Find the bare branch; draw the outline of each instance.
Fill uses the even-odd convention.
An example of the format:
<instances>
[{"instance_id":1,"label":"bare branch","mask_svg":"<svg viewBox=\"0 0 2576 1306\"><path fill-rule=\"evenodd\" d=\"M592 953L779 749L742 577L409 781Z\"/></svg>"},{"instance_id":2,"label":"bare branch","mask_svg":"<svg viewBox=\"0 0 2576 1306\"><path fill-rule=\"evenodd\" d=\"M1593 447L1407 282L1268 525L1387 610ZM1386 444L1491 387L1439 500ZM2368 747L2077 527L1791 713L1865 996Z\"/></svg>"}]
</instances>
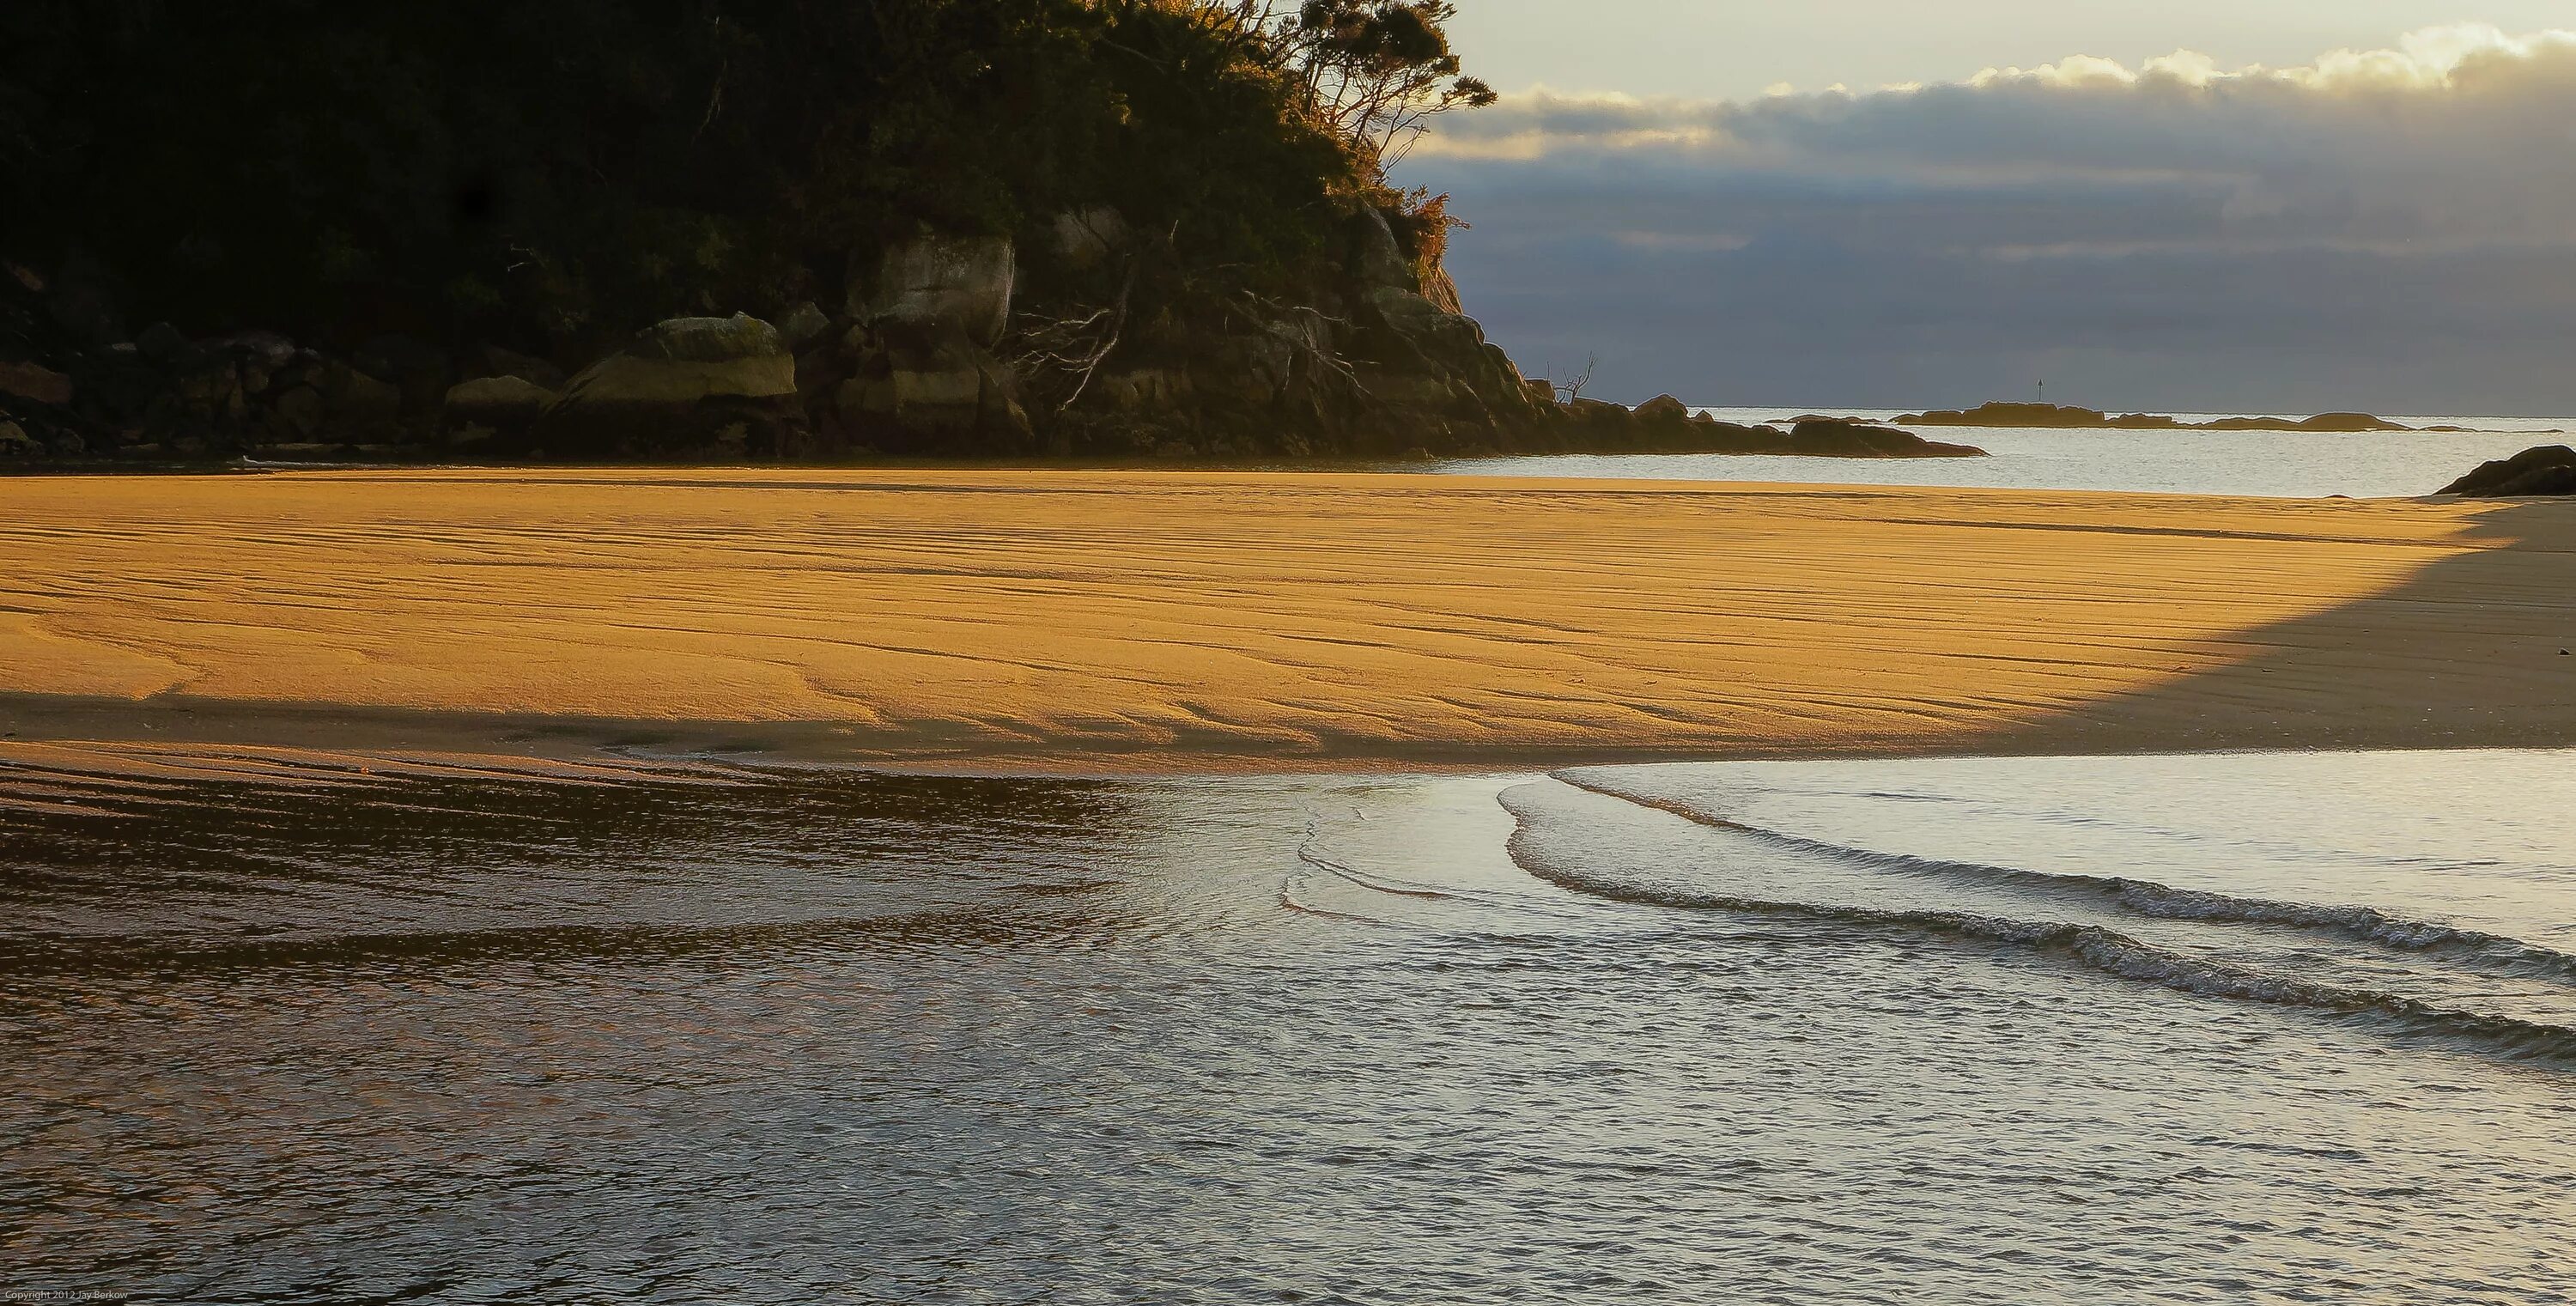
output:
<instances>
[{"instance_id":1,"label":"bare branch","mask_svg":"<svg viewBox=\"0 0 2576 1306\"><path fill-rule=\"evenodd\" d=\"M1600 359L1596 352L1590 354L1581 373L1570 382L1559 384L1555 388L1563 394L1561 402L1570 403L1580 397L1583 390L1590 384Z\"/></svg>"}]
</instances>

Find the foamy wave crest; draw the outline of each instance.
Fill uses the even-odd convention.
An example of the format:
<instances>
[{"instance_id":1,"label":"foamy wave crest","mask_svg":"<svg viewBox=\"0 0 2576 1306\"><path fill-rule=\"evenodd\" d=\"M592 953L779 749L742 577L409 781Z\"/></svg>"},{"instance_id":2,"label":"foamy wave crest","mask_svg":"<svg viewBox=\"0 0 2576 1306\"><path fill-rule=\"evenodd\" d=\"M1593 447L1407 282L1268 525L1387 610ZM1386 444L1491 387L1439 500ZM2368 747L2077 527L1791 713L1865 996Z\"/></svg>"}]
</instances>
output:
<instances>
[{"instance_id":1,"label":"foamy wave crest","mask_svg":"<svg viewBox=\"0 0 2576 1306\"><path fill-rule=\"evenodd\" d=\"M2100 926L2048 921L2022 921L1966 912L1877 909L1850 905L1784 902L1723 894L1670 890L1603 879L1553 862L1532 848L1527 826L1533 817L1506 794L1503 802L1523 824L1507 844L1512 859L1531 875L1570 891L1608 900L1670 909L1823 920L2024 947L2119 977L2198 995L2270 1004L2363 1019L2402 1034L2472 1042L2512 1057L2576 1063L2576 1028L2445 1008L2397 993L2311 982L2170 952Z\"/></svg>"},{"instance_id":2,"label":"foamy wave crest","mask_svg":"<svg viewBox=\"0 0 2576 1306\"><path fill-rule=\"evenodd\" d=\"M1965 879L2102 902L2142 915L2169 919L2268 925L2309 930L2460 963L2485 973L2517 978L2576 982L2576 956L2516 938L2440 923L2395 917L2370 907L2291 902L2180 888L2149 880L2064 873L1917 857L1852 847L1737 822L1671 798L1631 790L1579 772L1559 772L1551 778L1584 791L1683 817L1696 823L1781 847L1902 874Z\"/></svg>"}]
</instances>

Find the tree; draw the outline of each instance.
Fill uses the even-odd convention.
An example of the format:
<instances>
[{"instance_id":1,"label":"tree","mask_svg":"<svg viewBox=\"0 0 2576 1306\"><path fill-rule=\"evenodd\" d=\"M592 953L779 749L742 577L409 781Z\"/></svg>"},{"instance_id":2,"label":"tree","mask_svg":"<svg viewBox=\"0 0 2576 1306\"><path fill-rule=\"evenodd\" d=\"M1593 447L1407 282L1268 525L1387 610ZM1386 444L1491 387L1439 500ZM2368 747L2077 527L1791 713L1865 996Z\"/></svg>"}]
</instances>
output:
<instances>
[{"instance_id":1,"label":"tree","mask_svg":"<svg viewBox=\"0 0 2576 1306\"><path fill-rule=\"evenodd\" d=\"M1282 0L1234 0L1233 20L1267 44L1270 59L1299 78L1311 110L1338 132L1362 146L1381 168L1397 163L1427 129L1429 119L1445 111L1494 104L1497 94L1482 80L1461 75L1461 62L1449 47L1445 26L1457 11L1451 0L1304 0L1292 9Z\"/></svg>"},{"instance_id":2,"label":"tree","mask_svg":"<svg viewBox=\"0 0 2576 1306\"><path fill-rule=\"evenodd\" d=\"M1582 392L1591 382L1600 360L1596 352L1589 355L1582 371L1569 382L1559 384L1554 388L1560 392L1561 401L1570 403L1581 396Z\"/></svg>"}]
</instances>

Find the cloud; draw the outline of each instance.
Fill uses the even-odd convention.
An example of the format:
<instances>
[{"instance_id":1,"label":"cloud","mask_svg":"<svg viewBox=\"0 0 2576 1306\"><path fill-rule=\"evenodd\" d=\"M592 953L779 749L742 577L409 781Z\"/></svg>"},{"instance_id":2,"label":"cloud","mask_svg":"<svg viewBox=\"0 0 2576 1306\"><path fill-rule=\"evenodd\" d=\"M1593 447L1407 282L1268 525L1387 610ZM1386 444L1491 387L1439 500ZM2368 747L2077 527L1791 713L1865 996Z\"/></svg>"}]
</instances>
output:
<instances>
[{"instance_id":1,"label":"cloud","mask_svg":"<svg viewBox=\"0 0 2576 1306\"><path fill-rule=\"evenodd\" d=\"M1675 390L1702 402L1918 405L2024 392L2034 372L2103 405L2576 412L2576 32L2512 36L2484 26L2419 31L2386 50L2333 52L2302 68L2225 70L2187 50L2133 68L2088 56L1924 86L1702 102L1532 92L1445 122L1404 167L1402 181L1451 192L1474 227L1451 245L1470 307L1529 366L1600 352L1603 383L1621 391Z\"/></svg>"}]
</instances>

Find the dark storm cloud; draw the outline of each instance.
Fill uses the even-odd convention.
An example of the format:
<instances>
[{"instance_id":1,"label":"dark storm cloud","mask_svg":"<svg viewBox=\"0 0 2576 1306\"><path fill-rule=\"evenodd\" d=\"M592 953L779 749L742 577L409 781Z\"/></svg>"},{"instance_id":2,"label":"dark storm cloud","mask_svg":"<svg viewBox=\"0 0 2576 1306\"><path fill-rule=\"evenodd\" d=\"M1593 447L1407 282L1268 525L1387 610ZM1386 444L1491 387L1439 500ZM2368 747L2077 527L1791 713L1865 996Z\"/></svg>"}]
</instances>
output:
<instances>
[{"instance_id":1,"label":"dark storm cloud","mask_svg":"<svg viewBox=\"0 0 2576 1306\"><path fill-rule=\"evenodd\" d=\"M1603 390L1633 399L1669 389L1701 402L1912 406L2024 394L2042 376L2056 395L2113 407L2288 409L2357 406L2416 411L2576 411L2576 35L2517 39L2466 30L2420 34L2398 51L2332 56L2307 69L2221 73L2185 55L2133 71L2093 60L1986 74L1964 84L1711 104L1529 94L1447 124L1401 171L1405 182L1451 192L1476 227L1453 241L1452 262L1474 312L1532 370L1570 367L1598 351Z\"/></svg>"}]
</instances>

